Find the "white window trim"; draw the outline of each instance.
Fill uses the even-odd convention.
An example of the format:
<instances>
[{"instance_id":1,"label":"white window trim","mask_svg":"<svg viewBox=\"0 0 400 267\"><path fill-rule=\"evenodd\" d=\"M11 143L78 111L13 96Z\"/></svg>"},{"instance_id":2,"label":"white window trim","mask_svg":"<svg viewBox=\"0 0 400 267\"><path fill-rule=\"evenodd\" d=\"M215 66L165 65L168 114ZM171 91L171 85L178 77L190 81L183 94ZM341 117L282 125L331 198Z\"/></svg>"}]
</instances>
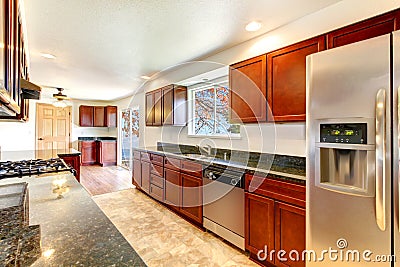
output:
<instances>
[{"instance_id":1,"label":"white window trim","mask_svg":"<svg viewBox=\"0 0 400 267\"><path fill-rule=\"evenodd\" d=\"M227 139L238 139L236 140L242 139L241 134L218 134L216 133L208 135L200 134L194 134L195 130L194 119L195 110L194 100L195 92L212 88L214 89L214 108L216 104L216 91L215 89L216 85L221 84L228 83L227 79L226 81L219 82L214 84L215 85L205 85L196 87L188 90L188 99L189 97L188 106L188 113L189 117L188 128L188 137L195 138L204 138ZM216 109L214 109L214 118L216 118ZM214 121L214 130L216 126L216 121ZM222 86L223 88L223 85L219 85Z\"/></svg>"}]
</instances>

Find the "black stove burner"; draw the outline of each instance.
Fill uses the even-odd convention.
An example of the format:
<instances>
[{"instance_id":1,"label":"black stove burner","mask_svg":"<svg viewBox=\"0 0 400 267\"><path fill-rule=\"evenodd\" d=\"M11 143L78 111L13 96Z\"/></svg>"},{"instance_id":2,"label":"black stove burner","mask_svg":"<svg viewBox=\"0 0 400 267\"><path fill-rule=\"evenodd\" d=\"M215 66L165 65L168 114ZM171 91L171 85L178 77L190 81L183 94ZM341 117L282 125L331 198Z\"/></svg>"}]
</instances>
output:
<instances>
[{"instance_id":1,"label":"black stove burner","mask_svg":"<svg viewBox=\"0 0 400 267\"><path fill-rule=\"evenodd\" d=\"M75 170L66 165L64 161L59 158L53 158L45 160L42 159L32 160L10 161L0 162L0 179L16 177L21 177L25 176L38 175L46 173L54 173L64 171L69 171L73 173Z\"/></svg>"}]
</instances>

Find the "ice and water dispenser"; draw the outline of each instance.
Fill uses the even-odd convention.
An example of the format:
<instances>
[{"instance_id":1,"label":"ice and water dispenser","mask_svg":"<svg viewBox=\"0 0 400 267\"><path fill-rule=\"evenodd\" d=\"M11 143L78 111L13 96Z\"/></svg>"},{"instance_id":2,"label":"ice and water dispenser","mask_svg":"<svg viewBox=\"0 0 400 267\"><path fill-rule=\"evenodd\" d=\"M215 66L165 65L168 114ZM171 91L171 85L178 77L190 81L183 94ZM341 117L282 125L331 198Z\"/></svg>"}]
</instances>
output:
<instances>
[{"instance_id":1,"label":"ice and water dispenser","mask_svg":"<svg viewBox=\"0 0 400 267\"><path fill-rule=\"evenodd\" d=\"M349 194L364 196L374 196L375 184L374 186L375 166L375 142L374 133L367 131L375 128L373 122L368 120L351 122L338 122L339 120L332 120L328 121L319 121L319 139L317 135L316 150L316 173L315 180L316 186L326 189Z\"/></svg>"}]
</instances>

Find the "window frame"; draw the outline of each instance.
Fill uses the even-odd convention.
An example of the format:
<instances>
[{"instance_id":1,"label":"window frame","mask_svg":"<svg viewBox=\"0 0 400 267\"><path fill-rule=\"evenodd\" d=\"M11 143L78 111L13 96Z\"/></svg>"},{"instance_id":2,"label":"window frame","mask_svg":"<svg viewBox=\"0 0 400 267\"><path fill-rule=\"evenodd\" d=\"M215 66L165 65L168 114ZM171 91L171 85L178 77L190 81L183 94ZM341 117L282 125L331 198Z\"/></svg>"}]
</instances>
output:
<instances>
[{"instance_id":1,"label":"window frame","mask_svg":"<svg viewBox=\"0 0 400 267\"><path fill-rule=\"evenodd\" d=\"M188 118L189 116L188 125L188 136L196 138L206 138L231 139L241 139L241 135L239 131L239 133L230 133L224 134L216 133L217 119L216 121L217 115L217 111L216 107L217 103L217 88L223 87L229 90L228 81L224 79L224 81L216 83L205 84L203 83L193 87L193 88L188 89L188 105L189 103L188 112ZM208 89L213 89L214 93L214 99L213 112L214 117L213 128L214 132L211 134L196 134L195 131L195 122L194 124L195 118L195 93L201 91L206 90L210 90Z\"/></svg>"}]
</instances>

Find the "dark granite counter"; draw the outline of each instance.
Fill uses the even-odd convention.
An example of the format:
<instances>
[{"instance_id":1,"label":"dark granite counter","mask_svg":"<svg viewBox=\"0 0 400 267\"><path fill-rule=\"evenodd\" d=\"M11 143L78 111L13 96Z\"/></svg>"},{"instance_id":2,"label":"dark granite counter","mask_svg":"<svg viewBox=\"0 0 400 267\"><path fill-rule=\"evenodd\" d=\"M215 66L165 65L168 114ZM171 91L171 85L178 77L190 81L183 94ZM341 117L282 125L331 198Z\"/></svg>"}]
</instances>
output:
<instances>
[{"instance_id":1,"label":"dark granite counter","mask_svg":"<svg viewBox=\"0 0 400 267\"><path fill-rule=\"evenodd\" d=\"M71 174L59 174L54 176L14 178L1 180L0 184L5 184L27 182L29 191L29 224L34 225L30 231L26 231L27 227L13 230L19 232L26 244L22 248L29 248L29 253L19 259L26 257L27 261L21 266L142 266L146 266L134 250L111 222L99 208L85 190L74 178ZM0 253L0 262L4 262L5 258L4 253ZM8 239L2 241L3 248ZM62 193L62 198L58 197L58 193ZM56 187L57 183L63 186ZM7 248L13 248L10 244ZM4 229L4 225L0 225Z\"/></svg>"},{"instance_id":2,"label":"dark granite counter","mask_svg":"<svg viewBox=\"0 0 400 267\"><path fill-rule=\"evenodd\" d=\"M78 141L117 141L117 138L115 137L78 137Z\"/></svg>"},{"instance_id":3,"label":"dark granite counter","mask_svg":"<svg viewBox=\"0 0 400 267\"><path fill-rule=\"evenodd\" d=\"M39 159L45 159L56 158L64 156L76 156L81 155L81 152L72 148L67 148L69 149L64 149L42 150L37 150L15 151L2 151L0 154L0 161L9 161L7 160L14 161L20 160Z\"/></svg>"},{"instance_id":4,"label":"dark granite counter","mask_svg":"<svg viewBox=\"0 0 400 267\"><path fill-rule=\"evenodd\" d=\"M255 173L261 175L269 175L278 179L292 179L304 183L306 179L305 168L305 158L301 157L280 155L243 151L220 149L212 148L212 157L201 157L199 150L195 146L158 143L157 146L150 147L134 148L139 151L156 153L162 155L182 158L197 161L203 164L211 163L223 165L244 170L250 173Z\"/></svg>"}]
</instances>

